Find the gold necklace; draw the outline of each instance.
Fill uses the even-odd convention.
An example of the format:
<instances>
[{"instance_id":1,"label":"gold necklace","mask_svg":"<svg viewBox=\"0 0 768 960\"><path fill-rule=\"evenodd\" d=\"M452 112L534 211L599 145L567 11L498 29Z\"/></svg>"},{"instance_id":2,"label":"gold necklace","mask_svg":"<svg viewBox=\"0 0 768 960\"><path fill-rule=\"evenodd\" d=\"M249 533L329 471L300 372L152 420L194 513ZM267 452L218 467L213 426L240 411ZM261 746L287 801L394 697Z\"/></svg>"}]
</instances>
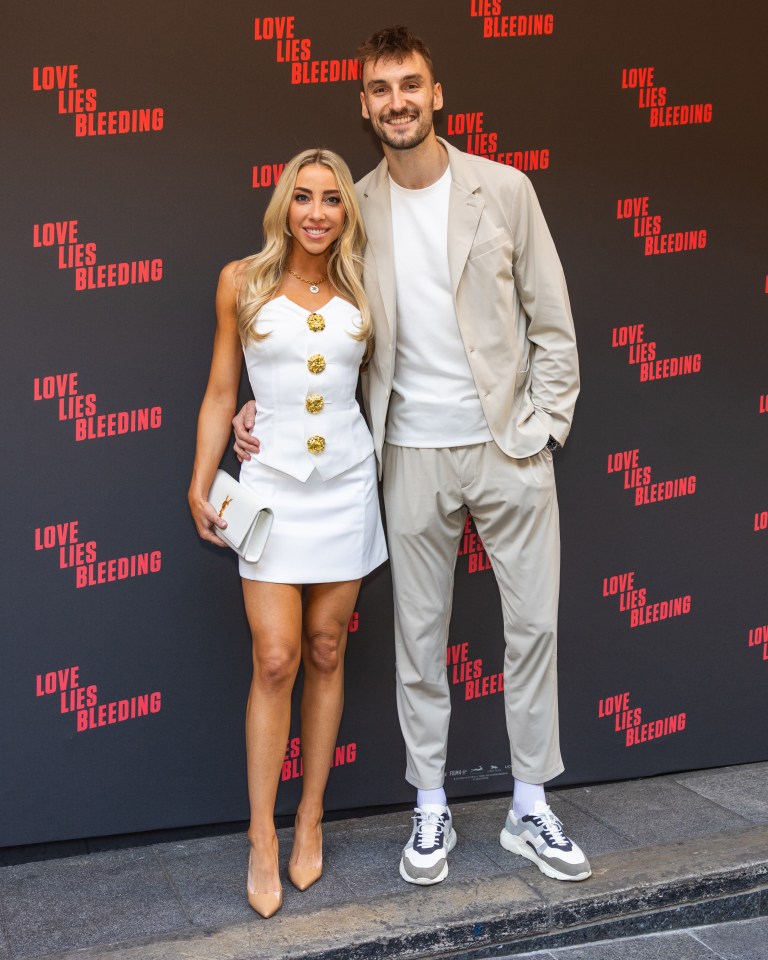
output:
<instances>
[{"instance_id":1,"label":"gold necklace","mask_svg":"<svg viewBox=\"0 0 768 960\"><path fill-rule=\"evenodd\" d=\"M298 280L309 285L309 289L311 293L316 294L319 292L319 284L321 284L327 280L327 275L316 281L307 280L296 273L290 268L287 268L289 273Z\"/></svg>"}]
</instances>

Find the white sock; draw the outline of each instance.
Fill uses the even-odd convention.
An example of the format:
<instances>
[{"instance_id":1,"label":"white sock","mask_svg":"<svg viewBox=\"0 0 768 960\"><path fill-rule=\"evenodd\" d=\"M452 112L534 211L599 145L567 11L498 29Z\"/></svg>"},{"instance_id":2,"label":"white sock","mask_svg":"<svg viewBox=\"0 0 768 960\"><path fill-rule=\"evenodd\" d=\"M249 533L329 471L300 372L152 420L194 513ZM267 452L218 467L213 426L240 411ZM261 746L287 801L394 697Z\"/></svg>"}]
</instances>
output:
<instances>
[{"instance_id":1,"label":"white sock","mask_svg":"<svg viewBox=\"0 0 768 960\"><path fill-rule=\"evenodd\" d=\"M416 804L419 808L424 809L425 805L433 807L439 807L443 809L447 808L447 798L443 787L435 789L427 790L418 789Z\"/></svg>"},{"instance_id":2,"label":"white sock","mask_svg":"<svg viewBox=\"0 0 768 960\"><path fill-rule=\"evenodd\" d=\"M531 784L515 779L514 783L513 804L512 808L514 817L518 819L533 812L537 801L546 803L545 794L543 784Z\"/></svg>"}]
</instances>

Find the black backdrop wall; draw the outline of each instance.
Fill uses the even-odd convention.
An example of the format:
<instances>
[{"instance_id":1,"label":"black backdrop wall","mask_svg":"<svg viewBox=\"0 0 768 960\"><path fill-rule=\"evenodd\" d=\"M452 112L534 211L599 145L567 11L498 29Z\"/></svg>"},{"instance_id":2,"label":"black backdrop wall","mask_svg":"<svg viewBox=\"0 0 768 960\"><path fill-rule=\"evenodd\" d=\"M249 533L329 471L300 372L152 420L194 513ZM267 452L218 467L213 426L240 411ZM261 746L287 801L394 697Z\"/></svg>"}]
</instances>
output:
<instances>
[{"instance_id":1,"label":"black backdrop wall","mask_svg":"<svg viewBox=\"0 0 768 960\"><path fill-rule=\"evenodd\" d=\"M4 241L2 385L5 435L0 843L11 844L243 818L247 813L242 726L251 661L234 559L197 541L185 504L197 409L205 384L213 331L213 295L219 267L258 248L262 212L282 164L300 148L321 143L341 152L359 177L379 160L378 146L359 115L355 46L385 22L406 22L430 43L446 95L438 130L453 143L530 173L564 261L577 321L584 384L573 434L557 465L563 527L560 674L565 784L768 758L763 712L768 681L768 608L764 578L768 546L766 321L768 253L765 237L764 3L742 3L728 11L687 1L634 3L486 0L390 2L379 16L360 4L240 0L115 4L73 0L16 6L3 30ZM447 788L454 797L510 788L499 677L502 666L500 609L493 576L470 524L459 559L449 659L455 702ZM394 704L392 622L387 569L366 582L351 628L347 707L328 795L329 809L409 799ZM288 812L296 801L301 767L297 726L288 745L278 808Z\"/></svg>"}]
</instances>

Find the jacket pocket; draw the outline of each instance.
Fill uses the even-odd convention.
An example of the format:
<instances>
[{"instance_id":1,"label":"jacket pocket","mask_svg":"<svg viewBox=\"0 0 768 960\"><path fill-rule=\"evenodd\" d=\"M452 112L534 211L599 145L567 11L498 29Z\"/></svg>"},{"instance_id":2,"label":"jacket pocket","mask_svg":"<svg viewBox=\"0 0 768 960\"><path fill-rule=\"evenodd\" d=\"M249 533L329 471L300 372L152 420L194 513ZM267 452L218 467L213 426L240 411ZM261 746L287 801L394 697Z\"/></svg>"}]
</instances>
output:
<instances>
[{"instance_id":1,"label":"jacket pocket","mask_svg":"<svg viewBox=\"0 0 768 960\"><path fill-rule=\"evenodd\" d=\"M472 246L468 255L468 260L474 260L498 249L507 243L509 239L506 231L501 231L488 239ZM510 245L510 254L511 252L511 243Z\"/></svg>"}]
</instances>

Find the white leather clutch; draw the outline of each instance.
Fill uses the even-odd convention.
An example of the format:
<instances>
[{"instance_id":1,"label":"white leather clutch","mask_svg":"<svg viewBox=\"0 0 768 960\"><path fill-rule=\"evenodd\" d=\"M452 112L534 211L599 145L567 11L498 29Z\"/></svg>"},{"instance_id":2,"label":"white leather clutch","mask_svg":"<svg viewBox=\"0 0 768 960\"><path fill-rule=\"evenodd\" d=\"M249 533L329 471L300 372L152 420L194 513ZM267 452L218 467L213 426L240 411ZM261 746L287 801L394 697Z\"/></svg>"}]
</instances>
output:
<instances>
[{"instance_id":1,"label":"white leather clutch","mask_svg":"<svg viewBox=\"0 0 768 960\"><path fill-rule=\"evenodd\" d=\"M209 492L208 499L220 517L228 522L225 530L215 526L214 530L217 536L248 562L257 562L261 556L273 522L273 510L262 503L254 494L223 470L218 469Z\"/></svg>"}]
</instances>

